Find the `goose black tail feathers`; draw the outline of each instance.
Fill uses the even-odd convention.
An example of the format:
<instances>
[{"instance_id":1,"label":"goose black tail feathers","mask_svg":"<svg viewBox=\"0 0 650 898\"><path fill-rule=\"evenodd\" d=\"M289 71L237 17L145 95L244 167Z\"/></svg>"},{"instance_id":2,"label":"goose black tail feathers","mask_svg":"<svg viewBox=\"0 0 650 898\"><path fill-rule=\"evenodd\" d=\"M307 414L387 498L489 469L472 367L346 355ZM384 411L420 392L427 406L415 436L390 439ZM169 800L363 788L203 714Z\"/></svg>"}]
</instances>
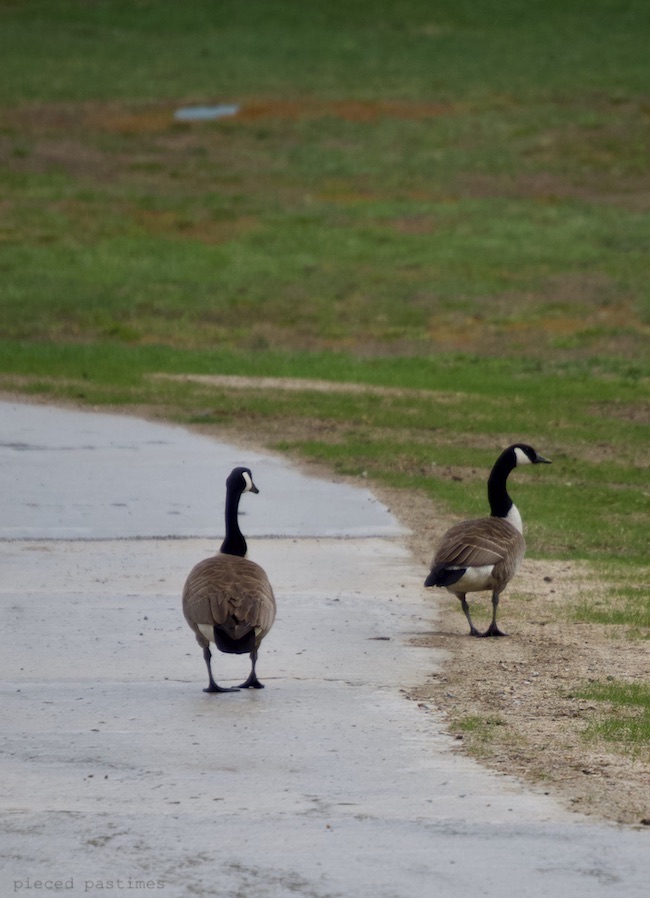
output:
<instances>
[{"instance_id":1,"label":"goose black tail feathers","mask_svg":"<svg viewBox=\"0 0 650 898\"><path fill-rule=\"evenodd\" d=\"M223 629L215 625L214 630L214 641L217 648L220 652L227 654L249 654L255 650L255 644L256 636L255 631L252 627L245 635L235 638Z\"/></svg>"},{"instance_id":2,"label":"goose black tail feathers","mask_svg":"<svg viewBox=\"0 0 650 898\"><path fill-rule=\"evenodd\" d=\"M443 565L436 565L431 571L424 583L425 587L445 587L453 585L461 579L466 572L466 568L448 568Z\"/></svg>"}]
</instances>

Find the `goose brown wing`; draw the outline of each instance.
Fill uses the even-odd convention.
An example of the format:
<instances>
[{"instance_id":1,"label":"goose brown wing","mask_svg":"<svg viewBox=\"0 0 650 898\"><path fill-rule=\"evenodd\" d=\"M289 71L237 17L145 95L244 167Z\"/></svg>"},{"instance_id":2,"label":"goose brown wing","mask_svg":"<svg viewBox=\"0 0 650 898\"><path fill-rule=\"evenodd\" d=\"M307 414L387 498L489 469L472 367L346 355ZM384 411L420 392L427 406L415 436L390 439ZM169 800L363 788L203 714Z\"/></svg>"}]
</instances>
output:
<instances>
[{"instance_id":1,"label":"goose brown wing","mask_svg":"<svg viewBox=\"0 0 650 898\"><path fill-rule=\"evenodd\" d=\"M219 554L197 564L188 575L183 592L183 612L189 624L222 625L231 617L267 632L272 626L275 616L275 601L272 588L264 570L254 562L238 556Z\"/></svg>"},{"instance_id":2,"label":"goose brown wing","mask_svg":"<svg viewBox=\"0 0 650 898\"><path fill-rule=\"evenodd\" d=\"M275 600L272 588L267 576L263 569L254 562L245 559L241 559L244 563L241 567L243 569L236 589L230 597L230 606L233 614L240 620L251 624L265 633L269 631L274 621L276 610Z\"/></svg>"},{"instance_id":3,"label":"goose brown wing","mask_svg":"<svg viewBox=\"0 0 650 898\"><path fill-rule=\"evenodd\" d=\"M503 519L494 517L488 517L462 522L450 528L443 537L437 549L433 563L435 565L448 565L462 567L478 567L494 565L502 561L514 551L517 555L523 552L524 542L523 537L515 527Z\"/></svg>"}]
</instances>

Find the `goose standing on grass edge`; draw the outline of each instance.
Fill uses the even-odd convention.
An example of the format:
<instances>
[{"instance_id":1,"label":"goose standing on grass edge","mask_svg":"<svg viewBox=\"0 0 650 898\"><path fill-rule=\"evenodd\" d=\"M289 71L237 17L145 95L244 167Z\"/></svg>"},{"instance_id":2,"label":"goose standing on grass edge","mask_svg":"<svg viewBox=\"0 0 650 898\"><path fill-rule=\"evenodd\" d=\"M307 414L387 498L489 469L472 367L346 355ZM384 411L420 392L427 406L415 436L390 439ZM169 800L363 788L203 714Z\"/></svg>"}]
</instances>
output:
<instances>
[{"instance_id":1,"label":"goose standing on grass edge","mask_svg":"<svg viewBox=\"0 0 650 898\"><path fill-rule=\"evenodd\" d=\"M209 676L209 686L203 691L211 693L235 692L248 688L264 688L255 671L259 646L274 622L276 610L274 594L266 573L258 564L246 558L247 545L238 523L238 509L241 496L244 492L258 493L249 468L236 466L226 480L225 537L217 554L198 563L191 571L185 583L182 596L183 614L202 649ZM227 688L218 686L212 675L210 642L222 653L235 654L250 654L251 670L248 679L238 687Z\"/></svg>"},{"instance_id":2,"label":"goose standing on grass edge","mask_svg":"<svg viewBox=\"0 0 650 898\"><path fill-rule=\"evenodd\" d=\"M497 611L500 595L517 571L524 557L525 549L522 520L518 510L508 494L506 484L509 474L515 467L525 464L550 464L549 460L540 455L530 445L514 444L502 452L493 467L488 480L488 494L491 516L459 523L451 527L443 536L436 550L430 573L425 582L425 587L444 587L459 599L470 627L470 636L498 637L506 635L497 626ZM467 593L484 591L492 590L492 621L485 633L481 634L473 625L466 597Z\"/></svg>"}]
</instances>

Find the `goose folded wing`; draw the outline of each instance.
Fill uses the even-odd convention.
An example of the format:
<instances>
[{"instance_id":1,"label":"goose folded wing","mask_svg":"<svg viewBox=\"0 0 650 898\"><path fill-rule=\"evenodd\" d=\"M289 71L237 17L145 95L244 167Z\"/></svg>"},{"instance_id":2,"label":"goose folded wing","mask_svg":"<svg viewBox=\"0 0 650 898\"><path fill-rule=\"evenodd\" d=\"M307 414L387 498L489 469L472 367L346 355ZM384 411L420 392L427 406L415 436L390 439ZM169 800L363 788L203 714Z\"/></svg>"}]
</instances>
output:
<instances>
[{"instance_id":1,"label":"goose folded wing","mask_svg":"<svg viewBox=\"0 0 650 898\"><path fill-rule=\"evenodd\" d=\"M240 621L249 623L257 629L267 632L271 627L274 621L276 608L274 594L268 578L262 568L252 562L247 562L250 566L244 573L238 583L238 588L229 598L229 605L230 613Z\"/></svg>"},{"instance_id":2,"label":"goose folded wing","mask_svg":"<svg viewBox=\"0 0 650 898\"><path fill-rule=\"evenodd\" d=\"M486 518L461 523L453 527L445 534L434 559L434 564L444 564L461 567L478 567L494 565L502 561L523 542L523 536L507 521L497 518Z\"/></svg>"},{"instance_id":3,"label":"goose folded wing","mask_svg":"<svg viewBox=\"0 0 650 898\"><path fill-rule=\"evenodd\" d=\"M183 608L187 619L197 624L217 625L224 624L229 617L234 616L242 623L247 622L266 631L271 628L275 615L275 602L271 586L263 569L255 563L237 556L218 555L198 563L191 572L185 585L183 596Z\"/></svg>"},{"instance_id":4,"label":"goose folded wing","mask_svg":"<svg viewBox=\"0 0 650 898\"><path fill-rule=\"evenodd\" d=\"M186 618L197 624L213 625L223 623L230 613L229 606L236 588L238 576L238 563L243 560L235 556L217 555L197 563L188 576L183 593L183 608Z\"/></svg>"}]
</instances>

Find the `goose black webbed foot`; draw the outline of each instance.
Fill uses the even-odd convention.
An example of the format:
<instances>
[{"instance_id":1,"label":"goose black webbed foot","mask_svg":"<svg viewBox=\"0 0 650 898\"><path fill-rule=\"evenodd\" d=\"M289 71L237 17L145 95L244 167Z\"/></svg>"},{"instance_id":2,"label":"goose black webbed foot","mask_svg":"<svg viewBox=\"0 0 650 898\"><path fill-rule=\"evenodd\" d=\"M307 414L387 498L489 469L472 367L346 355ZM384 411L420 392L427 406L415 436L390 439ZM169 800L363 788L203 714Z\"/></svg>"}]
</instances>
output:
<instances>
[{"instance_id":1,"label":"goose black webbed foot","mask_svg":"<svg viewBox=\"0 0 650 898\"><path fill-rule=\"evenodd\" d=\"M484 637L504 637L509 635L499 629L497 625L493 622L483 634L478 634Z\"/></svg>"},{"instance_id":2,"label":"goose black webbed foot","mask_svg":"<svg viewBox=\"0 0 650 898\"><path fill-rule=\"evenodd\" d=\"M255 674L251 674L244 683L240 684L239 689L244 689L251 688L260 689L265 688L263 684L258 680Z\"/></svg>"},{"instance_id":3,"label":"goose black webbed foot","mask_svg":"<svg viewBox=\"0 0 650 898\"><path fill-rule=\"evenodd\" d=\"M211 683L208 687L202 690L206 693L219 693L238 692L240 691L239 687L220 687L215 683Z\"/></svg>"},{"instance_id":4,"label":"goose black webbed foot","mask_svg":"<svg viewBox=\"0 0 650 898\"><path fill-rule=\"evenodd\" d=\"M250 688L261 689L265 687L258 679L256 673L257 649L253 649L250 655L251 663L251 669L247 680L240 685L239 689L246 689Z\"/></svg>"}]
</instances>

